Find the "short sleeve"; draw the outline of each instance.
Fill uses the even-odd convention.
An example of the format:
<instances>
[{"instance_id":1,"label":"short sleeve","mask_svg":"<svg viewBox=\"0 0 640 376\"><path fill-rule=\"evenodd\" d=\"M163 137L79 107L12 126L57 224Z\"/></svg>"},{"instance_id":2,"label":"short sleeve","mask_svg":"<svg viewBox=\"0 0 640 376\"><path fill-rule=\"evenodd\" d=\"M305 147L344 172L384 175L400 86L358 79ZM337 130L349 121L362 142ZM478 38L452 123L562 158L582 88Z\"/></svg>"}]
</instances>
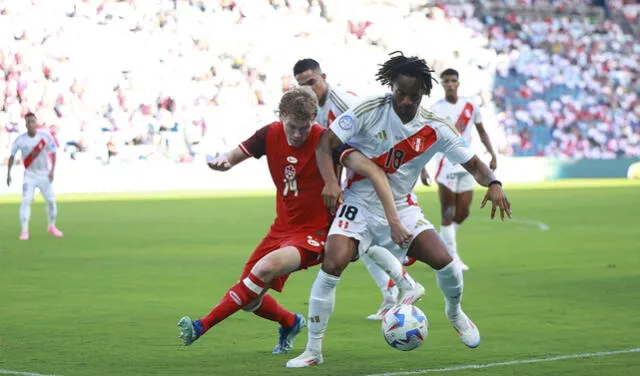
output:
<instances>
[{"instance_id":1,"label":"short sleeve","mask_svg":"<svg viewBox=\"0 0 640 376\"><path fill-rule=\"evenodd\" d=\"M52 135L45 133L45 136L47 144L46 148L49 153L53 153L56 152L57 148L56 142Z\"/></svg>"},{"instance_id":2,"label":"short sleeve","mask_svg":"<svg viewBox=\"0 0 640 376\"><path fill-rule=\"evenodd\" d=\"M478 124L482 123L482 118L481 113L479 107L475 104L473 104L475 110L474 112L474 116L473 120L474 124Z\"/></svg>"},{"instance_id":3,"label":"short sleeve","mask_svg":"<svg viewBox=\"0 0 640 376\"><path fill-rule=\"evenodd\" d=\"M335 119L330 126L330 128L333 132L343 143L347 143L351 138L357 134L361 126L362 120L360 120L355 116L351 110L347 111Z\"/></svg>"},{"instance_id":4,"label":"short sleeve","mask_svg":"<svg viewBox=\"0 0 640 376\"><path fill-rule=\"evenodd\" d=\"M13 142L11 149L11 156L15 156L17 153L19 148L19 144L23 138L19 137Z\"/></svg>"},{"instance_id":5,"label":"short sleeve","mask_svg":"<svg viewBox=\"0 0 640 376\"><path fill-rule=\"evenodd\" d=\"M440 128L442 130L441 135L441 149L439 151L443 153L447 159L453 163L462 164L467 162L474 156L474 152L472 150L466 143L463 138L459 136L448 126L444 126Z\"/></svg>"},{"instance_id":6,"label":"short sleeve","mask_svg":"<svg viewBox=\"0 0 640 376\"><path fill-rule=\"evenodd\" d=\"M263 127L258 130L250 137L246 140L239 144L239 148L249 157L253 157L257 159L266 154L267 135L271 125L268 125Z\"/></svg>"}]
</instances>

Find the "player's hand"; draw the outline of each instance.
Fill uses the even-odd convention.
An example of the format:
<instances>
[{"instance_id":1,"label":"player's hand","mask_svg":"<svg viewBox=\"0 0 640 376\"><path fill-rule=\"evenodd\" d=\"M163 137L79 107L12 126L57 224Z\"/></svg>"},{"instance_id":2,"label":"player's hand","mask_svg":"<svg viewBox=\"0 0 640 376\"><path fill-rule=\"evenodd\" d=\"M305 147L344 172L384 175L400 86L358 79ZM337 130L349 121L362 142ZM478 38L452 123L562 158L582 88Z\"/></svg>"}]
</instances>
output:
<instances>
[{"instance_id":1,"label":"player's hand","mask_svg":"<svg viewBox=\"0 0 640 376\"><path fill-rule=\"evenodd\" d=\"M490 162L489 166L491 170L495 171L497 167L497 159L495 155L493 155Z\"/></svg>"},{"instance_id":2,"label":"player's hand","mask_svg":"<svg viewBox=\"0 0 640 376\"><path fill-rule=\"evenodd\" d=\"M495 218L495 215L497 208L500 208L500 218L504 221L505 217L505 213L511 219L511 212L510 203L504 193L500 184L494 184L489 187L480 207L482 208L486 205L487 201L492 201L491 219Z\"/></svg>"},{"instance_id":3,"label":"player's hand","mask_svg":"<svg viewBox=\"0 0 640 376\"><path fill-rule=\"evenodd\" d=\"M54 172L52 171L50 171L48 175L48 180L51 182L53 182L54 178Z\"/></svg>"},{"instance_id":4,"label":"player's hand","mask_svg":"<svg viewBox=\"0 0 640 376\"><path fill-rule=\"evenodd\" d=\"M10 185L12 181L11 176L7 176L7 181L6 179L7 185L7 186L11 186Z\"/></svg>"},{"instance_id":5,"label":"player's hand","mask_svg":"<svg viewBox=\"0 0 640 376\"><path fill-rule=\"evenodd\" d=\"M208 155L206 158L208 166L212 169L218 171L228 171L232 166L224 154L217 153L213 156Z\"/></svg>"},{"instance_id":6,"label":"player's hand","mask_svg":"<svg viewBox=\"0 0 640 376\"><path fill-rule=\"evenodd\" d=\"M325 184L321 194L323 201L325 205L328 209L331 215L335 215L337 206L343 203L342 196L342 190L337 182L335 183Z\"/></svg>"},{"instance_id":7,"label":"player's hand","mask_svg":"<svg viewBox=\"0 0 640 376\"><path fill-rule=\"evenodd\" d=\"M407 248L412 237L412 235L405 227L400 220L396 220L398 221L389 222L391 233L391 237L393 242L397 244L403 248Z\"/></svg>"},{"instance_id":8,"label":"player's hand","mask_svg":"<svg viewBox=\"0 0 640 376\"><path fill-rule=\"evenodd\" d=\"M421 173L421 182L426 186L430 186L431 184L431 180L426 168L424 168Z\"/></svg>"}]
</instances>

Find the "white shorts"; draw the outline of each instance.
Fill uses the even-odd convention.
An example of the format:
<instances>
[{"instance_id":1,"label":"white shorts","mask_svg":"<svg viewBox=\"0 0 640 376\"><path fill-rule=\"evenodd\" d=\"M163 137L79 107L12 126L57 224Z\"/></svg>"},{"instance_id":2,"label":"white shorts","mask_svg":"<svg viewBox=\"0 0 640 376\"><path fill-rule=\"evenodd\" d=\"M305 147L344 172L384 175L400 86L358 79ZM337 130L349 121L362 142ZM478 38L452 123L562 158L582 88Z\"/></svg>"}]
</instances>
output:
<instances>
[{"instance_id":1,"label":"white shorts","mask_svg":"<svg viewBox=\"0 0 640 376\"><path fill-rule=\"evenodd\" d=\"M23 199L27 200L32 201L34 197L35 189L38 188L40 192L46 201L53 201L55 198L55 196L52 185L48 178L48 175L34 174L30 174L26 173L24 177L22 193Z\"/></svg>"},{"instance_id":2,"label":"white shorts","mask_svg":"<svg viewBox=\"0 0 640 376\"><path fill-rule=\"evenodd\" d=\"M408 248L402 248L392 241L388 223L385 218L380 218L371 214L364 205L346 201L338 208L336 216L329 231L329 236L334 234L343 235L358 240L359 244L358 250L359 254L363 254L371 245L378 245L383 247L392 252L398 259L402 259L407 254ZM435 228L425 217L420 207L416 205L413 205L402 209L398 212L400 219L403 224L412 234L411 242L418 235L424 231Z\"/></svg>"},{"instance_id":3,"label":"white shorts","mask_svg":"<svg viewBox=\"0 0 640 376\"><path fill-rule=\"evenodd\" d=\"M472 175L458 165L454 165L445 158L443 158L439 163L435 179L439 183L443 185L453 192L456 193L460 193L474 190L476 182Z\"/></svg>"}]
</instances>

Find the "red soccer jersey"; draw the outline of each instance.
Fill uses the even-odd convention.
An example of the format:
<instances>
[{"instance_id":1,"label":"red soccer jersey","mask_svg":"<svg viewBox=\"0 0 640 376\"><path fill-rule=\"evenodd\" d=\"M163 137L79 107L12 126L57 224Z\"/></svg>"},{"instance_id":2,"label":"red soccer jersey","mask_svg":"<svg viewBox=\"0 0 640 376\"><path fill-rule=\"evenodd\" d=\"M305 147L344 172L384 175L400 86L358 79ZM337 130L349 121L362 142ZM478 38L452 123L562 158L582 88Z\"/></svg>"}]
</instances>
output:
<instances>
[{"instance_id":1,"label":"red soccer jersey","mask_svg":"<svg viewBox=\"0 0 640 376\"><path fill-rule=\"evenodd\" d=\"M324 184L316 163L315 152L316 147L324 130L320 125L314 124L307 139L302 147L292 147L287 143L283 122L274 122L256 131L254 135L239 145L240 149L247 155L257 159L266 154L272 179L277 189L277 215L270 231L284 232L307 231L326 231L331 222L331 217L322 200L321 194Z\"/></svg>"}]
</instances>

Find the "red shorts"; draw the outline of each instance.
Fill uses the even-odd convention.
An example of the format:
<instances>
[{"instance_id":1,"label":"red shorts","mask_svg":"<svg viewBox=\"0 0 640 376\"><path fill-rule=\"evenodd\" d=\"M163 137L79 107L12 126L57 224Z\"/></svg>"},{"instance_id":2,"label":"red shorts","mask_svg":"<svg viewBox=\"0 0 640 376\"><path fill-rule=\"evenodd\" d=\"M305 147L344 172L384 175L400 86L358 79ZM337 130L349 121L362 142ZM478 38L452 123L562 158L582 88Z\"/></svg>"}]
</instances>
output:
<instances>
[{"instance_id":1,"label":"red shorts","mask_svg":"<svg viewBox=\"0 0 640 376\"><path fill-rule=\"evenodd\" d=\"M240 280L242 280L248 276L256 263L266 255L274 251L287 246L292 246L297 248L300 254L301 260L300 266L297 270L302 270L321 263L327 231L323 231L323 235L319 236L310 232L286 233L268 233L262 241L256 248L246 263L243 270ZM289 273L273 279L270 288L279 292L283 289L284 285L290 274Z\"/></svg>"}]
</instances>

